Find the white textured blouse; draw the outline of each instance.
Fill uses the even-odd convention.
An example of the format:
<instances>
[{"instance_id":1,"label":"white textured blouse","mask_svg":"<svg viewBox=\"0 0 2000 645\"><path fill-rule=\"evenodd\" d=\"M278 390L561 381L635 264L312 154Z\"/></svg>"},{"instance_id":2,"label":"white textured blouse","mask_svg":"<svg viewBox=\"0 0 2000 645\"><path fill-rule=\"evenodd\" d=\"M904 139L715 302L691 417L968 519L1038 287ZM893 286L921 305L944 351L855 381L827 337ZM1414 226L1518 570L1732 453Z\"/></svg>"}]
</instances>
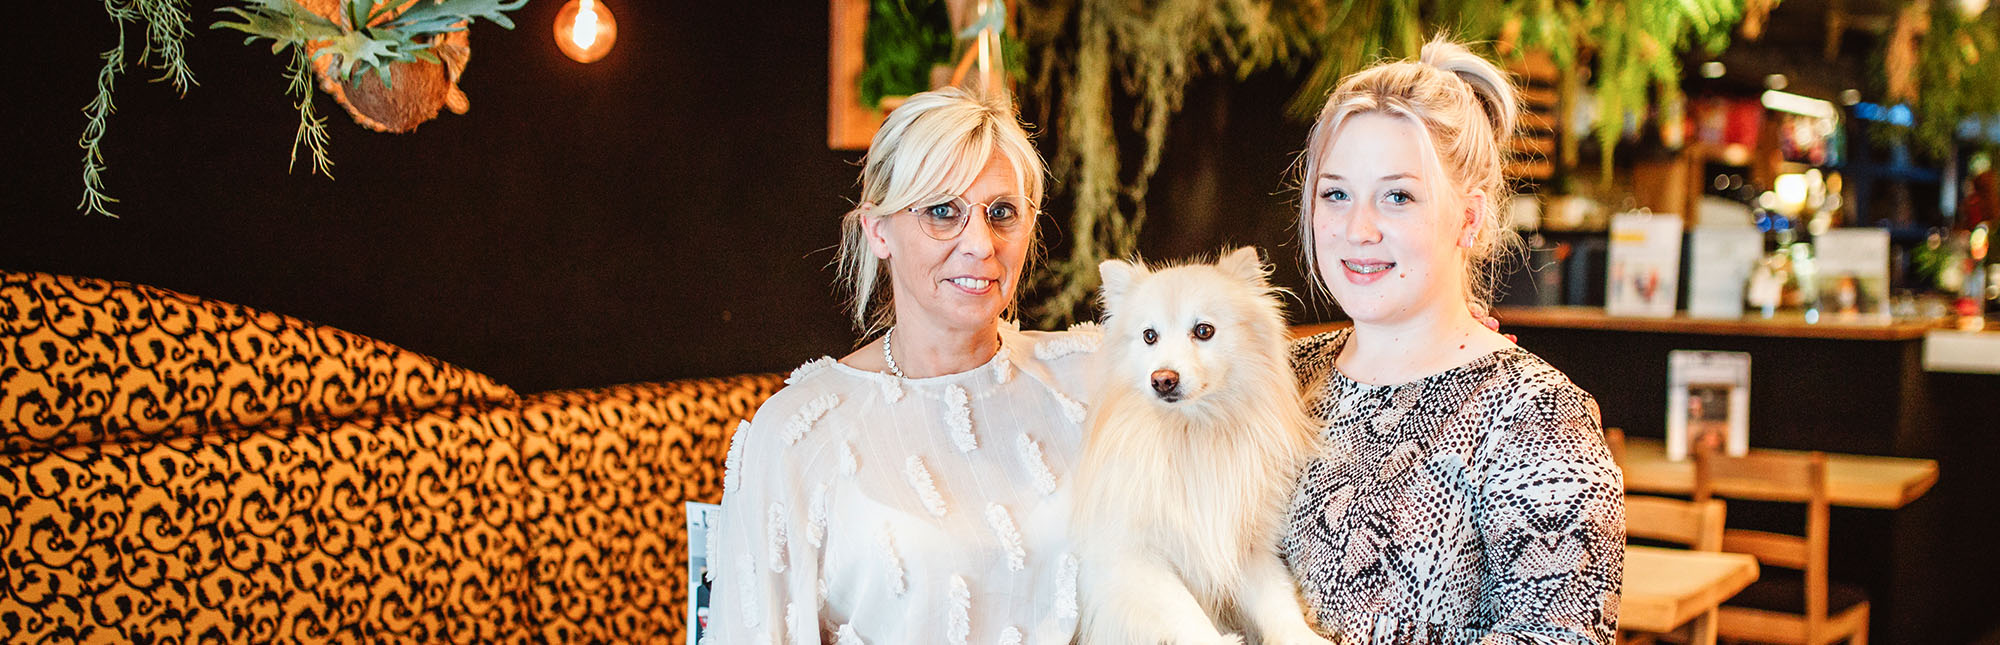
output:
<instances>
[{"instance_id":1,"label":"white textured blouse","mask_svg":"<svg viewBox=\"0 0 2000 645\"><path fill-rule=\"evenodd\" d=\"M1071 642L1077 623L1076 578L1078 564L1068 536L1069 475L1080 454L1085 405L1095 394L1083 366L1100 341L1095 329L1028 333L1003 325L1000 351L986 364L968 372L911 380L852 368L826 356L800 367L737 433L728 453L720 523L710 538L709 567L715 574L709 628L714 643L1018 644Z\"/></svg>"}]
</instances>

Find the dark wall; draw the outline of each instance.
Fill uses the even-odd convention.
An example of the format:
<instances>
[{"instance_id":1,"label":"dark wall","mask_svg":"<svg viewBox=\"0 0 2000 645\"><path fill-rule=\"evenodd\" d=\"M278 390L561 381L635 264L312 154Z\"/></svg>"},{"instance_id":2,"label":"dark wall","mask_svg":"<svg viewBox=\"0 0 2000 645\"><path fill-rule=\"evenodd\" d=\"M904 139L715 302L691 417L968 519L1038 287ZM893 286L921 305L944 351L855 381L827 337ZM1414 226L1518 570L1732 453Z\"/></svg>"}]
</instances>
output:
<instances>
[{"instance_id":1,"label":"dark wall","mask_svg":"<svg viewBox=\"0 0 2000 645\"><path fill-rule=\"evenodd\" d=\"M787 368L815 355L843 353L853 340L829 286L838 215L852 198L859 154L825 149L826 3L613 2L621 37L608 58L591 65L574 64L555 50L551 26L559 0L538 0L513 13L516 30L475 25L471 63L461 82L473 105L468 115L444 115L408 135L363 131L323 94L317 106L329 119L335 181L285 168L298 116L283 93L285 58L208 27L220 2L196 1L188 58L201 84L179 98L149 70L133 70L118 78L118 107L103 145L117 219L80 215L80 135L101 52L116 35L98 2L45 2L2 48L18 64L0 118L7 190L0 191L0 266L141 282L271 310L367 334L488 373L522 391ZM1281 175L1306 130L1279 115L1292 81L1272 75L1242 83L1212 79L1195 88L1156 185L1147 255L1165 258L1240 243L1262 243L1281 268L1281 282L1299 285ZM1068 222L1057 220L1044 239L1060 240Z\"/></svg>"}]
</instances>

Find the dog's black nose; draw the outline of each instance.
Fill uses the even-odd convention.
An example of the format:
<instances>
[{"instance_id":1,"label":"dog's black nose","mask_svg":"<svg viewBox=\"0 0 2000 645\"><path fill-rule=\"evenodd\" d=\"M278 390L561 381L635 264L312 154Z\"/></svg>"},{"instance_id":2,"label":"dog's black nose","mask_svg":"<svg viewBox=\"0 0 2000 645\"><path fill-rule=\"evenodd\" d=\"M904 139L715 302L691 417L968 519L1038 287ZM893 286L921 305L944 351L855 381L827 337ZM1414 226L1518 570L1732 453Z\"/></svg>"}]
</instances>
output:
<instances>
[{"instance_id":1,"label":"dog's black nose","mask_svg":"<svg viewBox=\"0 0 2000 645\"><path fill-rule=\"evenodd\" d=\"M1173 370L1161 369L1154 371L1151 375L1151 383L1154 390L1161 395L1168 395L1173 393L1178 389L1179 381L1177 372Z\"/></svg>"}]
</instances>

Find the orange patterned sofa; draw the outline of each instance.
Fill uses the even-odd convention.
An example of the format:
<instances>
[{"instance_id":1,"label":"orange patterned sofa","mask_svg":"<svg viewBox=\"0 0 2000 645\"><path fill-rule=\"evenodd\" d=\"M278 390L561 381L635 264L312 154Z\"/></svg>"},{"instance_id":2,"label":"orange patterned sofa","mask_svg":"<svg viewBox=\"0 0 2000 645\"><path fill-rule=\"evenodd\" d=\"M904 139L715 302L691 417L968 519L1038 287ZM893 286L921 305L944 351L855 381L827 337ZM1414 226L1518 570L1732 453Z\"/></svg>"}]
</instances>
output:
<instances>
[{"instance_id":1,"label":"orange patterned sofa","mask_svg":"<svg viewBox=\"0 0 2000 645\"><path fill-rule=\"evenodd\" d=\"M0 636L6 642L681 642L687 600L684 501L720 499L722 456L735 425L782 384L780 375L765 374L520 395L482 375L369 338L271 313L140 285L37 273L0 272Z\"/></svg>"}]
</instances>

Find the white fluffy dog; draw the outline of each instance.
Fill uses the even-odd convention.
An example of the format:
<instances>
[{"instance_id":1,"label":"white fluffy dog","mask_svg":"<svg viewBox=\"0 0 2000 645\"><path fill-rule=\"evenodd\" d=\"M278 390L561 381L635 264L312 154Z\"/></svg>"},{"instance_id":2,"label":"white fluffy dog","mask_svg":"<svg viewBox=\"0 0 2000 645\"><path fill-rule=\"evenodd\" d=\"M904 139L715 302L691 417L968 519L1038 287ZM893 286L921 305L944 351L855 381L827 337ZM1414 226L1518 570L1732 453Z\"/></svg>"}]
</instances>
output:
<instances>
[{"instance_id":1,"label":"white fluffy dog","mask_svg":"<svg viewBox=\"0 0 2000 645\"><path fill-rule=\"evenodd\" d=\"M1213 264L1196 264L1151 271L1143 266L1112 260L1100 264L1106 317L1101 358L1108 377L1088 427L1072 522L1081 555L1082 644L1086 645L1243 643L1241 635L1223 633L1218 624L1250 629L1265 644L1328 644L1307 624L1293 580L1275 553L1297 470L1316 444L1289 361L1288 338L1279 298L1255 249L1245 246Z\"/></svg>"}]
</instances>

